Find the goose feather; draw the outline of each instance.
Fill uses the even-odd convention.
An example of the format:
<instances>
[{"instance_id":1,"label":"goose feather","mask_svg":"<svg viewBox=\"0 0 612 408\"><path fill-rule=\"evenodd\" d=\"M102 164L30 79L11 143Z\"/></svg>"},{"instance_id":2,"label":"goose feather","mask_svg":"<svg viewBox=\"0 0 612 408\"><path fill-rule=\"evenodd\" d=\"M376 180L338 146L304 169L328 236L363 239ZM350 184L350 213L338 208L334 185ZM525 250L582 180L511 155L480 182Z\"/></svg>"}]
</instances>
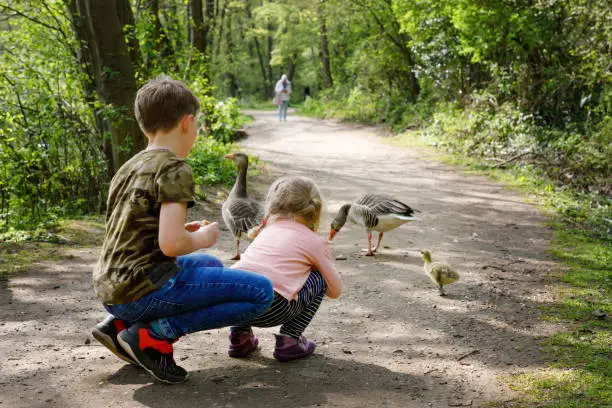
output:
<instances>
[{"instance_id":1,"label":"goose feather","mask_svg":"<svg viewBox=\"0 0 612 408\"><path fill-rule=\"evenodd\" d=\"M222 217L226 225L236 239L236 253L232 259L240 259L239 243L241 238L251 239L248 234L248 231L262 222L264 215L264 207L257 201L248 197L247 190L247 180L248 156L242 153L228 154L225 157L232 160L236 163L238 170L237 178L233 187L222 206Z\"/></svg>"},{"instance_id":2,"label":"goose feather","mask_svg":"<svg viewBox=\"0 0 612 408\"><path fill-rule=\"evenodd\" d=\"M415 210L398 200L386 195L380 194L365 194L353 202L348 214L351 221L364 226L369 230L381 232L387 232L409 221L418 220L415 214Z\"/></svg>"},{"instance_id":3,"label":"goose feather","mask_svg":"<svg viewBox=\"0 0 612 408\"><path fill-rule=\"evenodd\" d=\"M234 198L236 199L226 201L222 207L222 215L228 229L236 236L246 237L246 233L252 228L261 223L264 215L263 206L258 202L249 198Z\"/></svg>"}]
</instances>

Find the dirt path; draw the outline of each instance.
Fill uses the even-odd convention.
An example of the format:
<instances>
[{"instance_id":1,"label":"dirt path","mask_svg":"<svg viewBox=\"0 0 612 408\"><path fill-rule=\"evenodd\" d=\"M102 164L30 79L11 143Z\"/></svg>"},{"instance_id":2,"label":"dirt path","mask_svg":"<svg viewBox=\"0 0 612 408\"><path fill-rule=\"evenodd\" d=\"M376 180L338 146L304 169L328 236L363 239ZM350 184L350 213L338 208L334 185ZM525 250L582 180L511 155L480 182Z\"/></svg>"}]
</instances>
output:
<instances>
[{"instance_id":1,"label":"dirt path","mask_svg":"<svg viewBox=\"0 0 612 408\"><path fill-rule=\"evenodd\" d=\"M545 218L517 195L484 178L464 175L451 168L427 160L423 152L393 148L381 142L372 128L292 117L285 123L278 123L272 112L258 112L244 144L246 152L255 153L269 163L253 195L262 195L273 177L286 173L313 176L326 195L329 211L322 224L324 232L338 207L365 191L390 193L422 211L423 222L406 225L385 235L382 253L373 259L360 255L366 244L366 232L348 224L333 241L334 254L343 254L349 259L336 262L346 284L341 300L325 301L306 334L318 342L316 355L304 361L281 364L272 359L273 329L258 330L262 350L249 360L233 360L226 357L226 329L191 335L177 343L176 359L191 372L190 382L171 387L153 383L140 369L125 365L90 338L89 329L105 315L93 294L89 280L98 248L70 248L61 260L39 264L30 271L0 282L0 407L261 407L483 407L494 401L509 406L516 396L499 378L506 375L537 370L545 364L537 342L558 328L539 319L538 305L552 301L546 273L559 268L546 255L551 233L543 224ZM422 270L420 248L429 248L435 257L457 265L462 280L448 287L449 296L441 298ZM233 243L227 231L213 253L225 260L229 258ZM215 205L202 205L191 217L219 218Z\"/></svg>"}]
</instances>

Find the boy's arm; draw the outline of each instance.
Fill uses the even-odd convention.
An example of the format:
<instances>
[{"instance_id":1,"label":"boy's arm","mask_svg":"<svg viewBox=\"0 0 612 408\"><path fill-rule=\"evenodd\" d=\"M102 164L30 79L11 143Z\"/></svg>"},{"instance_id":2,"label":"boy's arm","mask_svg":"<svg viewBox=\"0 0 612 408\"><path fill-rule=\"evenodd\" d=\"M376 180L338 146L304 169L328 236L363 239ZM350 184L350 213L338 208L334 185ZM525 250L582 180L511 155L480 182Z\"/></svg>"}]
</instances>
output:
<instances>
[{"instance_id":1,"label":"boy's arm","mask_svg":"<svg viewBox=\"0 0 612 408\"><path fill-rule=\"evenodd\" d=\"M208 248L215 244L220 235L220 231L216 222L202 227L194 232L190 232L185 229L185 224L187 213L187 203L177 203L165 202L161 204L158 239L160 248L166 256L175 257L188 254L202 248Z\"/></svg>"}]
</instances>

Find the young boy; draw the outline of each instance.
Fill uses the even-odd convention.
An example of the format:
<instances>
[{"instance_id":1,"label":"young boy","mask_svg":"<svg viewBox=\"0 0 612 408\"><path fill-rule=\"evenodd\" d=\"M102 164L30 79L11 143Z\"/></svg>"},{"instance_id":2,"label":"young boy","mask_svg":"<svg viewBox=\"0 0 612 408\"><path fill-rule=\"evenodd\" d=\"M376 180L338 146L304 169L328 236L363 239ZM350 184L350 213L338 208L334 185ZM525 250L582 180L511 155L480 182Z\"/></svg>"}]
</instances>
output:
<instances>
[{"instance_id":1,"label":"young boy","mask_svg":"<svg viewBox=\"0 0 612 408\"><path fill-rule=\"evenodd\" d=\"M99 260L93 273L94 290L110 315L93 329L92 335L117 356L130 363L140 365L157 379L167 383L179 383L187 379L187 372L173 360L173 343L184 334L245 322L263 313L273 301L274 295L270 281L258 274L224 268L220 260L205 254L192 252L215 244L221 234L216 223L186 222L187 208L194 204L194 182L191 169L185 161L197 136L196 116L201 106L193 92L181 82L164 76L150 81L138 91L135 103L135 116L148 141L148 147L134 156L117 171L110 185L106 219L106 230Z\"/></svg>"}]
</instances>

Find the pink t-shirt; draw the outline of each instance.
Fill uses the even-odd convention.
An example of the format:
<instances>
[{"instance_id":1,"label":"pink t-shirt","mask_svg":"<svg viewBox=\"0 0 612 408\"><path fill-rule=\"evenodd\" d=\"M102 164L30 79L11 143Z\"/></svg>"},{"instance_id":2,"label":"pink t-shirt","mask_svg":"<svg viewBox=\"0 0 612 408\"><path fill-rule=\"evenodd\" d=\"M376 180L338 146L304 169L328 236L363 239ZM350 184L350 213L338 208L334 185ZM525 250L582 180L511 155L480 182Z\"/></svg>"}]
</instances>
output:
<instances>
[{"instance_id":1,"label":"pink t-shirt","mask_svg":"<svg viewBox=\"0 0 612 408\"><path fill-rule=\"evenodd\" d=\"M305 283L310 273L314 269L320 271L328 286L340 289L341 279L333 264L328 242L301 223L288 220L281 220L268 225L263 229L242 255L240 260L231 267L233 268L262 274L271 280L274 290L288 300L297 299L297 294Z\"/></svg>"}]
</instances>

